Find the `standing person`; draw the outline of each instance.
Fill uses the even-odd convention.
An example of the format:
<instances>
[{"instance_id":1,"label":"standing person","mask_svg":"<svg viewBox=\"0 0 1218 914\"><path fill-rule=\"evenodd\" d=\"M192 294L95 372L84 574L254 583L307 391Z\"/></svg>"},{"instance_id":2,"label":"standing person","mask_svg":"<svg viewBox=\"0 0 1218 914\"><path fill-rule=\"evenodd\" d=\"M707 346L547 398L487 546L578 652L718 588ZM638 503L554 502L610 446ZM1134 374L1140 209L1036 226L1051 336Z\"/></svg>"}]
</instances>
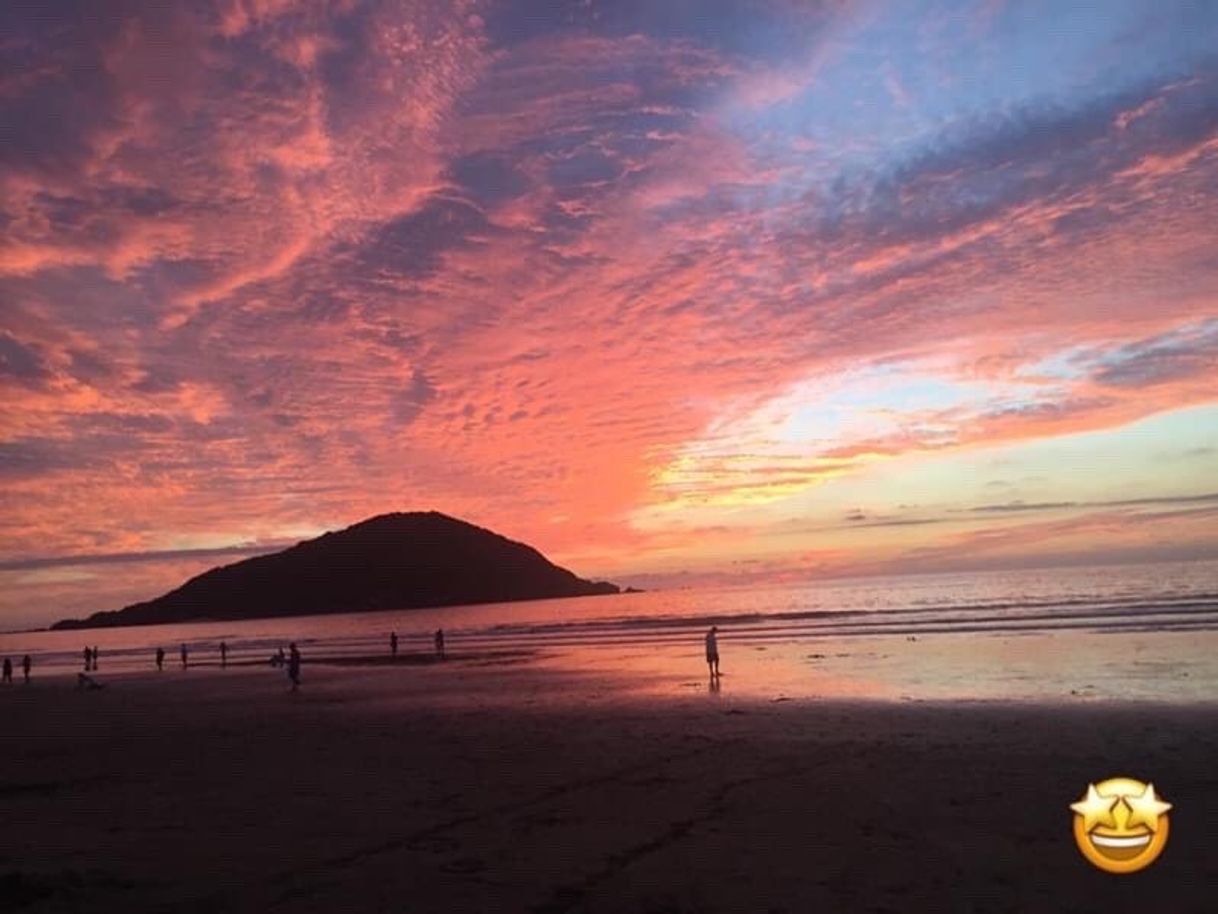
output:
<instances>
[{"instance_id":1,"label":"standing person","mask_svg":"<svg viewBox=\"0 0 1218 914\"><path fill-rule=\"evenodd\" d=\"M390 637L391 654L395 659L398 654L398 645L399 647L398 637L395 631L392 631Z\"/></svg>"},{"instance_id":2,"label":"standing person","mask_svg":"<svg viewBox=\"0 0 1218 914\"><path fill-rule=\"evenodd\" d=\"M6 657L3 662L3 666L2 681L5 683L12 683L12 668L13 670L11 659Z\"/></svg>"},{"instance_id":3,"label":"standing person","mask_svg":"<svg viewBox=\"0 0 1218 914\"><path fill-rule=\"evenodd\" d=\"M445 646L443 628L438 628L435 633L434 638L435 649L438 659L445 660Z\"/></svg>"},{"instance_id":4,"label":"standing person","mask_svg":"<svg viewBox=\"0 0 1218 914\"><path fill-rule=\"evenodd\" d=\"M156 650L156 664L158 671L163 671L163 664L165 656L165 652L162 647L158 646Z\"/></svg>"},{"instance_id":5,"label":"standing person","mask_svg":"<svg viewBox=\"0 0 1218 914\"><path fill-rule=\"evenodd\" d=\"M25 684L29 684L30 680L30 675L32 663L31 656L27 654L23 656L22 663L24 680Z\"/></svg>"},{"instance_id":6,"label":"standing person","mask_svg":"<svg viewBox=\"0 0 1218 914\"><path fill-rule=\"evenodd\" d=\"M84 669L86 673L92 670L92 653L90 648L86 646L83 651L84 663L85 664Z\"/></svg>"},{"instance_id":7,"label":"standing person","mask_svg":"<svg viewBox=\"0 0 1218 914\"><path fill-rule=\"evenodd\" d=\"M188 665L188 650L186 644L182 642L180 652L181 663L183 669L187 669Z\"/></svg>"},{"instance_id":8,"label":"standing person","mask_svg":"<svg viewBox=\"0 0 1218 914\"><path fill-rule=\"evenodd\" d=\"M227 664L227 654L228 650L226 642L221 641L219 647L221 659L221 664L222 668L225 668Z\"/></svg>"},{"instance_id":9,"label":"standing person","mask_svg":"<svg viewBox=\"0 0 1218 914\"><path fill-rule=\"evenodd\" d=\"M98 664L99 652L97 646L92 647L92 663L93 671L98 671Z\"/></svg>"},{"instance_id":10,"label":"standing person","mask_svg":"<svg viewBox=\"0 0 1218 914\"><path fill-rule=\"evenodd\" d=\"M292 691L294 692L298 690L300 682L300 675L301 655L296 646L295 642L291 642L289 648L288 671L288 676L292 684Z\"/></svg>"},{"instance_id":11,"label":"standing person","mask_svg":"<svg viewBox=\"0 0 1218 914\"><path fill-rule=\"evenodd\" d=\"M719 668L719 656L717 644L717 626L712 626L705 637L706 653L706 658L712 681L720 675Z\"/></svg>"}]
</instances>

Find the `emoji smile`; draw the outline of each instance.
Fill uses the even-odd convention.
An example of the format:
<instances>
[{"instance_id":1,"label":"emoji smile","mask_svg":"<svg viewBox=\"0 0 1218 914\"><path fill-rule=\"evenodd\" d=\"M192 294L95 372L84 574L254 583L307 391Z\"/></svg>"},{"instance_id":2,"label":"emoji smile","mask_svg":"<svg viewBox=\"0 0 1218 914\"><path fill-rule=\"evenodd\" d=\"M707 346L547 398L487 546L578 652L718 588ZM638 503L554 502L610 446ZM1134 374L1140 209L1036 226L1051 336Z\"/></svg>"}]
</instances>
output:
<instances>
[{"instance_id":1,"label":"emoji smile","mask_svg":"<svg viewBox=\"0 0 1218 914\"><path fill-rule=\"evenodd\" d=\"M1119 777L1088 785L1086 796L1069 806L1074 813L1073 830L1077 847L1088 861L1104 871L1112 873L1130 873L1145 868L1159 857L1168 838L1170 804L1158 797L1151 782L1145 783L1128 778Z\"/></svg>"},{"instance_id":2,"label":"emoji smile","mask_svg":"<svg viewBox=\"0 0 1218 914\"><path fill-rule=\"evenodd\" d=\"M1110 848L1127 848L1142 847L1149 843L1151 837L1149 833L1133 836L1121 837L1091 834L1090 839L1095 845Z\"/></svg>"}]
</instances>

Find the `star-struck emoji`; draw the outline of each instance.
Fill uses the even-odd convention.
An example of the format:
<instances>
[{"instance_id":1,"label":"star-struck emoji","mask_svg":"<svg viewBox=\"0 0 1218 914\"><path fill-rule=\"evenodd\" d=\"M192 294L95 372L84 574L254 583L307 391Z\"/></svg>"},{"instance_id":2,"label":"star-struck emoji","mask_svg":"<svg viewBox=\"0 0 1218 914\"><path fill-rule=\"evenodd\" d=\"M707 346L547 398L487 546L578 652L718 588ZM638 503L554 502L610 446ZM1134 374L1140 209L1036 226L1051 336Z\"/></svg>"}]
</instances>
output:
<instances>
[{"instance_id":1,"label":"star-struck emoji","mask_svg":"<svg viewBox=\"0 0 1218 914\"><path fill-rule=\"evenodd\" d=\"M1151 864L1161 853L1166 844L1169 831L1169 811L1173 806L1159 797L1153 785L1130 778L1115 777L1088 785L1085 797L1069 806L1073 812L1073 833L1079 850L1088 861L1105 872L1121 874L1136 872Z\"/></svg>"},{"instance_id":2,"label":"star-struck emoji","mask_svg":"<svg viewBox=\"0 0 1218 914\"><path fill-rule=\"evenodd\" d=\"M1116 827L1116 821L1112 811L1119 801L1119 797L1106 797L1101 795L1093 784L1088 784L1087 794L1081 801L1071 804L1070 808L1084 818L1084 830L1089 832L1099 825L1104 825L1108 827Z\"/></svg>"},{"instance_id":3,"label":"star-struck emoji","mask_svg":"<svg viewBox=\"0 0 1218 914\"><path fill-rule=\"evenodd\" d=\"M1138 796L1126 796L1123 801L1129 806L1131 813L1127 825L1131 828L1140 824L1144 825L1153 832L1158 831L1159 827L1159 817L1172 808L1172 804L1163 801L1156 796L1154 787L1152 783L1148 783L1142 795Z\"/></svg>"}]
</instances>

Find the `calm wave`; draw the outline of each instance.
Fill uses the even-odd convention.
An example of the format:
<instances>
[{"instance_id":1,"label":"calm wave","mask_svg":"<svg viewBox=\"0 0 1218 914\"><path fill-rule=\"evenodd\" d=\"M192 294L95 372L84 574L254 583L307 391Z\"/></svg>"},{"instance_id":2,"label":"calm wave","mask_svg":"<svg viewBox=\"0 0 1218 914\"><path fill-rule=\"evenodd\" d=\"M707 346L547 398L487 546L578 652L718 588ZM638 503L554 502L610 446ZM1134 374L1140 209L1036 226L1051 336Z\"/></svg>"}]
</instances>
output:
<instances>
[{"instance_id":1,"label":"calm wave","mask_svg":"<svg viewBox=\"0 0 1218 914\"><path fill-rule=\"evenodd\" d=\"M218 641L228 642L231 662L261 660L291 639L301 643L310 658L371 655L386 652L389 631L398 631L402 652L430 651L430 633L443 626L452 652L510 649L544 650L577 647L694 644L705 627L717 624L733 642L767 644L885 635L1038 633L1071 630L1102 632L1218 632L1218 561L1133 566L860 578L781 586L675 590L623 595L396 612L366 613L80 631L15 633L0 636L0 654L33 653L39 669L77 667L84 644L100 647L103 670L147 669L156 645L168 649L167 663L176 664L178 645L187 644L194 663L215 663Z\"/></svg>"}]
</instances>

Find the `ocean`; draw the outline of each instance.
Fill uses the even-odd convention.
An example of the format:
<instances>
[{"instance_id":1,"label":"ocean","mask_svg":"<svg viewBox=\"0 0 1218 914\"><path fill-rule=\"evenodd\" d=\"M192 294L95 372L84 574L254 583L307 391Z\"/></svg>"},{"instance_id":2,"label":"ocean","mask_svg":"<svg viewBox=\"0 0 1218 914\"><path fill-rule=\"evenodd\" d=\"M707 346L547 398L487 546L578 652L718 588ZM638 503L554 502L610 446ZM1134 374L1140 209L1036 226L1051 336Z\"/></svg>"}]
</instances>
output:
<instances>
[{"instance_id":1,"label":"ocean","mask_svg":"<svg viewBox=\"0 0 1218 914\"><path fill-rule=\"evenodd\" d=\"M402 655L430 655L434 629L443 627L451 659L529 658L547 669L605 676L623 691L678 695L708 691L701 641L709 625L718 626L724 676L719 691L772 700L832 697L917 700L1131 700L1205 702L1218 698L1218 561L893 576L816 581L794 585L675 589L618 595L431 609L55 632L0 634L0 656L33 655L36 675L66 674L81 669L85 644L100 648L99 677L152 671L155 647L165 647L167 670L179 669L178 648L185 643L195 670L217 667L219 641L228 642L230 663L264 663L276 649L295 640L308 661L387 657L389 632L397 631Z\"/></svg>"}]
</instances>

